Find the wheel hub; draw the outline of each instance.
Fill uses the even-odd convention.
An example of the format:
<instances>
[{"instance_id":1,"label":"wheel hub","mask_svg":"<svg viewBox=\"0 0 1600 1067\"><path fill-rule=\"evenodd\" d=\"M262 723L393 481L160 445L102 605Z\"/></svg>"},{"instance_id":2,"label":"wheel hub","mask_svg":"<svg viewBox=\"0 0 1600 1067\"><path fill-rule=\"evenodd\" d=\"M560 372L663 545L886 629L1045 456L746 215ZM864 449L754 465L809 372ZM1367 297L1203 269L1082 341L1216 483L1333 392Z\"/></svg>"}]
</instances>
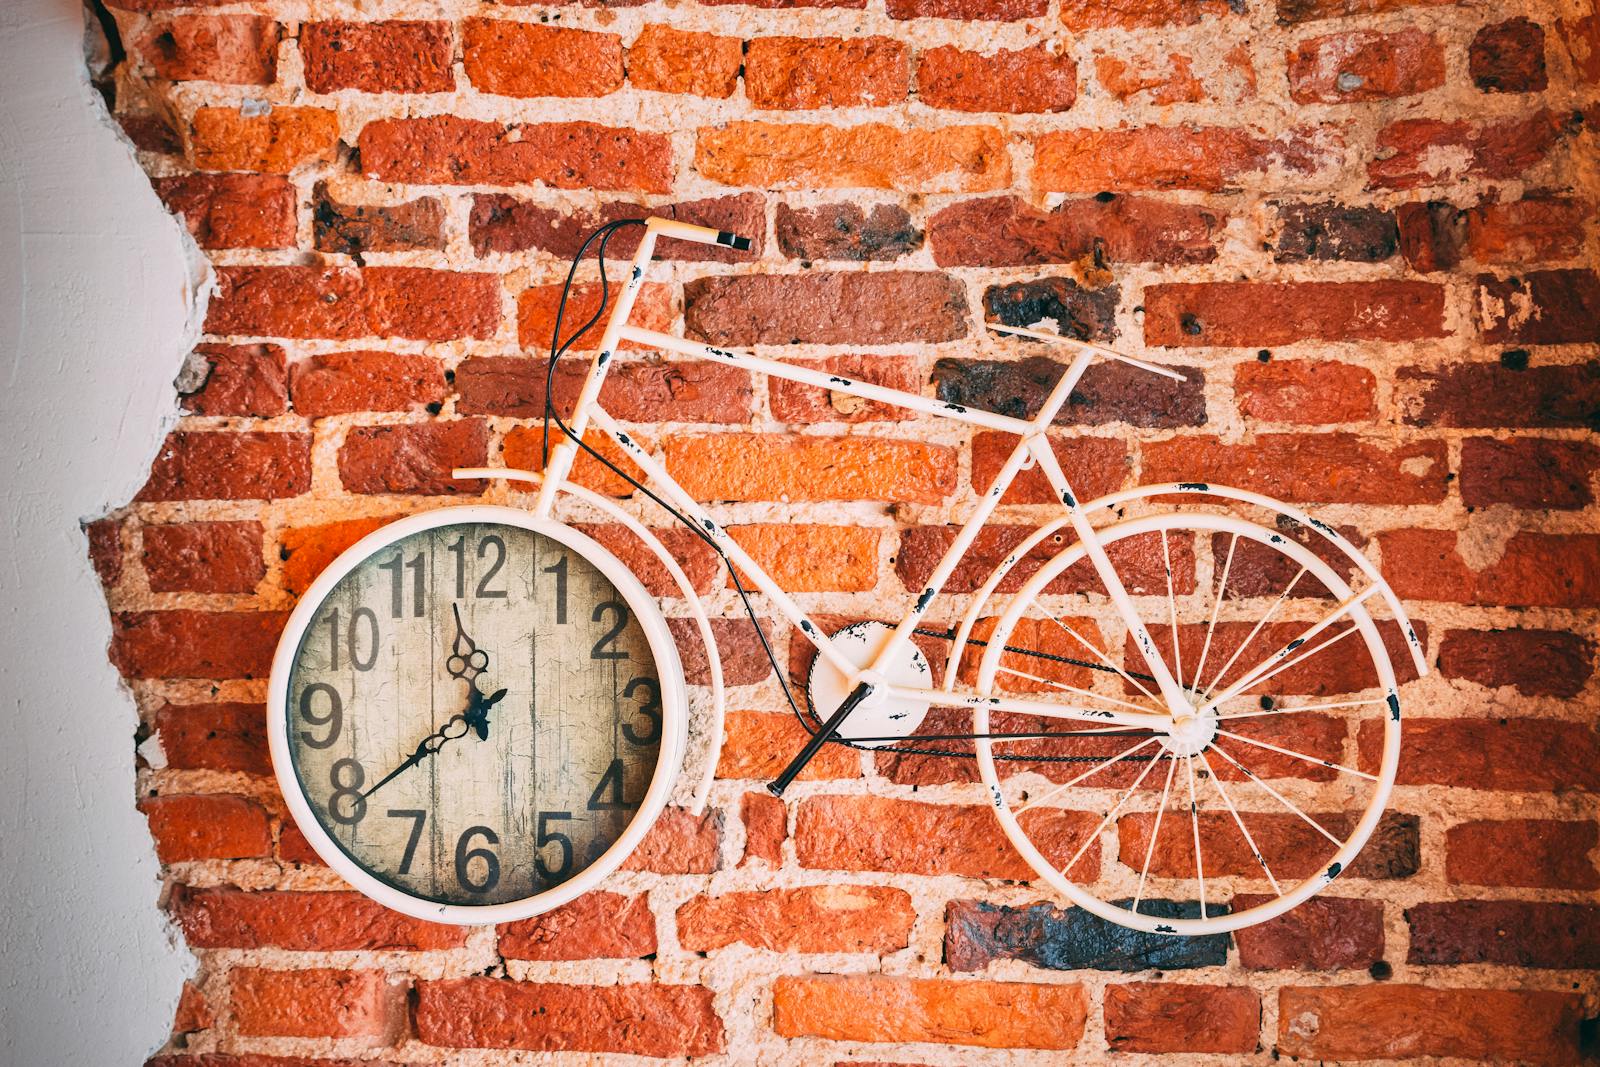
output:
<instances>
[{"instance_id":1,"label":"wheel hub","mask_svg":"<svg viewBox=\"0 0 1600 1067\"><path fill-rule=\"evenodd\" d=\"M1214 710L1205 713L1195 710L1190 713L1177 715L1169 729L1167 735L1161 738L1162 744L1168 752L1176 756L1192 756L1203 752L1213 741L1217 732L1217 722Z\"/></svg>"},{"instance_id":2,"label":"wheel hub","mask_svg":"<svg viewBox=\"0 0 1600 1067\"><path fill-rule=\"evenodd\" d=\"M841 727L838 737L870 748L891 744L915 731L926 715L930 703L894 697L879 686L859 705ZM808 684L808 696L818 723L825 720L841 705L854 686L852 681L819 654L813 664ZM830 636L835 647L852 663L865 668L894 633L893 628L881 622L871 621L849 625ZM928 662L917 647L908 641L882 673L882 682L912 688L928 688L932 681Z\"/></svg>"}]
</instances>

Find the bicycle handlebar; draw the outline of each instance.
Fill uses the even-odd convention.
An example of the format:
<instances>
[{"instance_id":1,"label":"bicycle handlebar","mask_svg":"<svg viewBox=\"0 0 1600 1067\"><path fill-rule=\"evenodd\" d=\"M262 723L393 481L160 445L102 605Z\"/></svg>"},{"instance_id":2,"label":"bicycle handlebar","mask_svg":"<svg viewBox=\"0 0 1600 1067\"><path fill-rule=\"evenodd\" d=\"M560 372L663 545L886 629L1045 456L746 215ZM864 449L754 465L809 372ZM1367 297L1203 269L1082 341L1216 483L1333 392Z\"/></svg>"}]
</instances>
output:
<instances>
[{"instance_id":1,"label":"bicycle handlebar","mask_svg":"<svg viewBox=\"0 0 1600 1067\"><path fill-rule=\"evenodd\" d=\"M647 223L652 230L664 236L709 245L720 245L740 251L749 251L752 244L751 239L729 232L683 222L653 217Z\"/></svg>"}]
</instances>

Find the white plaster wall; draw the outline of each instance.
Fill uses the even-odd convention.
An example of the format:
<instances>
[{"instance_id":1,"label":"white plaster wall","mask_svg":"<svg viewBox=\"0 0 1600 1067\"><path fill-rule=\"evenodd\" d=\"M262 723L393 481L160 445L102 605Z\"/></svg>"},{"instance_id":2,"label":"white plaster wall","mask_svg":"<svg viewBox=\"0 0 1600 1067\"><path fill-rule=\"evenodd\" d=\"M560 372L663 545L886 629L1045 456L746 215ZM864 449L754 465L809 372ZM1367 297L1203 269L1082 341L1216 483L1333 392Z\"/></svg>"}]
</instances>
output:
<instances>
[{"instance_id":1,"label":"white plaster wall","mask_svg":"<svg viewBox=\"0 0 1600 1067\"><path fill-rule=\"evenodd\" d=\"M76 0L0 0L0 375L0 778L0 1065L137 1065L165 1039L189 957L171 938L156 906L158 869L148 833L134 805L134 705L105 656L110 622L78 522L127 501L139 487L172 411L174 379L189 339L200 268L87 83L82 50L84 14Z\"/></svg>"}]
</instances>

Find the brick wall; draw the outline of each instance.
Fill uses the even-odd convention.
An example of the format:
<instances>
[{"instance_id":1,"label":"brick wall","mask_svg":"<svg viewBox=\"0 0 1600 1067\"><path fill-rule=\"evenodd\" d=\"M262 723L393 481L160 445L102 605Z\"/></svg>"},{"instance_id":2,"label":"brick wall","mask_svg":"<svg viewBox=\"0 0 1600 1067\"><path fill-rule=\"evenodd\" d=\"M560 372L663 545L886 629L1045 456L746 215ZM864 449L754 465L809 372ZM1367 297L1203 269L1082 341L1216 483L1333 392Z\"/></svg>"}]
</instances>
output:
<instances>
[{"instance_id":1,"label":"brick wall","mask_svg":"<svg viewBox=\"0 0 1600 1067\"><path fill-rule=\"evenodd\" d=\"M1007 1063L1117 1054L1211 1052L1229 1061L1434 1057L1573 1062L1594 1009L1600 938L1593 629L1600 592L1593 484L1600 417L1600 280L1593 268L1600 15L1576 0L1457 6L1435 0L840 0L573 6L120 1L111 12L128 57L114 80L114 107L160 194L214 261L219 285L180 391L184 414L135 499L88 530L115 624L111 653L141 705L139 797L167 875L162 902L198 958L162 1067L461 1061L459 1049L535 1049L771 1062ZM723 596L732 714L710 814L671 810L625 873L559 913L494 929L443 929L392 915L342 887L287 820L264 749L263 678L287 609L338 550L389 518L452 501L525 499L446 477L452 464L537 462L540 366L564 261L585 228L645 207L753 236L755 256L676 246L643 294L645 320L976 405L1025 407L1058 369L1036 345L977 339L977 319L1039 320L1189 369L1185 386L1100 366L1060 430L1060 450L1089 490L1201 475L1311 504L1360 535L1425 628L1437 673L1412 687L1400 784L1371 861L1310 905L1233 937L1148 940L1051 904L966 787L971 768L829 750L785 802L758 789L801 740L746 624ZM730 499L743 536L822 614L860 618L919 584L948 513L984 486L1006 444L705 365L665 369L639 354L616 368L607 402L694 489ZM1020 527L1048 512L1026 482L1001 514ZM721 583L714 565L679 538L705 590ZM627 488L580 462L583 479L614 494Z\"/></svg>"}]
</instances>

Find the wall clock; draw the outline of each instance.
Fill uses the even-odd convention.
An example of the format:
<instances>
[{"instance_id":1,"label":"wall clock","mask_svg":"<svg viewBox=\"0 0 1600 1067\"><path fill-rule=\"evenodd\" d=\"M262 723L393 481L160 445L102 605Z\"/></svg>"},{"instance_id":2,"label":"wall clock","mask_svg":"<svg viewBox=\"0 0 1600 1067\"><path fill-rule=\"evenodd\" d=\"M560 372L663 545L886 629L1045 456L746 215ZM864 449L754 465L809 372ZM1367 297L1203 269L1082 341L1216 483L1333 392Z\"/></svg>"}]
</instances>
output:
<instances>
[{"instance_id":1,"label":"wall clock","mask_svg":"<svg viewBox=\"0 0 1600 1067\"><path fill-rule=\"evenodd\" d=\"M313 584L292 614L274 661L269 690L270 744L278 781L293 816L319 855L352 885L389 907L420 918L451 923L493 923L537 914L582 894L618 867L660 814L683 761L687 729L686 692L677 651L655 600L616 557L572 527L500 506L444 508L389 524L347 550Z\"/></svg>"}]
</instances>

